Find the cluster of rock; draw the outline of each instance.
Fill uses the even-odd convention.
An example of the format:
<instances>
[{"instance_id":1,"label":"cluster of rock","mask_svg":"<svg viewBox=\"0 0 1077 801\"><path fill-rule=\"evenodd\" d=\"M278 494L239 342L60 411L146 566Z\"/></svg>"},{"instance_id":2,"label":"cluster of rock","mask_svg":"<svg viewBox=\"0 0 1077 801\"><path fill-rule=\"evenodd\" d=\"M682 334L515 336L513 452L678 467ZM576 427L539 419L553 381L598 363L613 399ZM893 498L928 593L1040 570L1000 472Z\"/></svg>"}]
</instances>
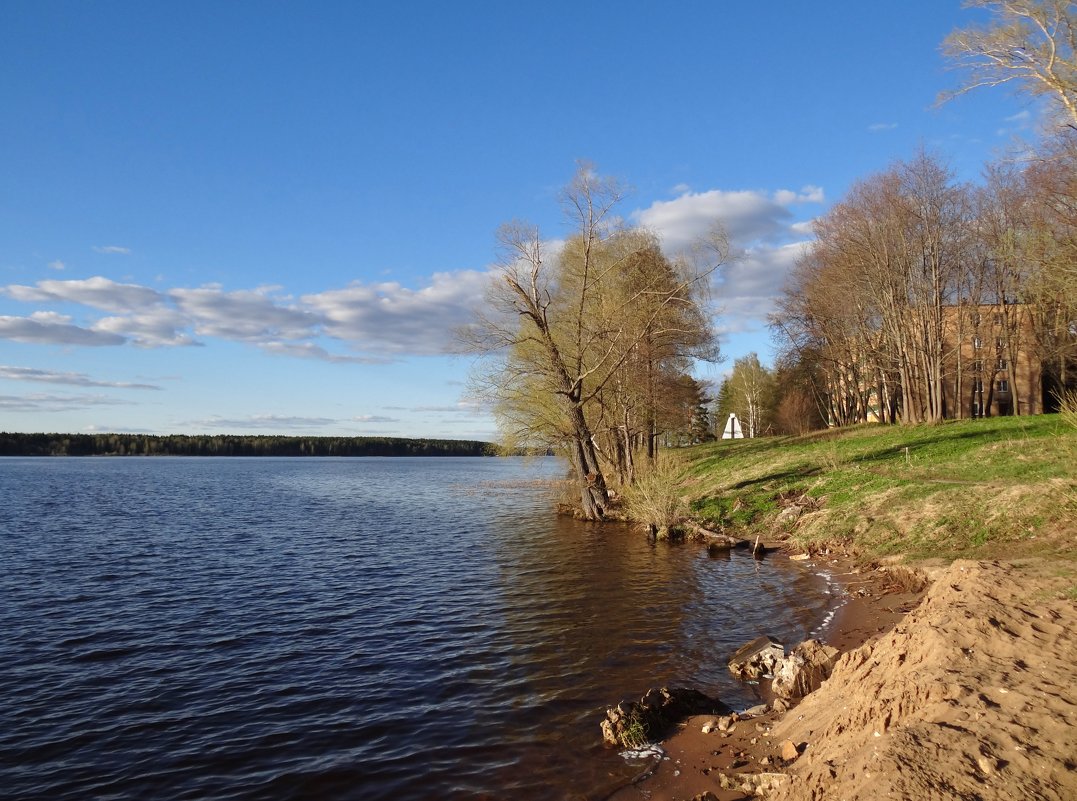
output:
<instances>
[{"instance_id":1,"label":"cluster of rock","mask_svg":"<svg viewBox=\"0 0 1077 801\"><path fill-rule=\"evenodd\" d=\"M688 717L703 714L719 714L724 716L708 723L703 730L730 731L738 719L766 713L768 706L764 705L737 715L719 701L693 689L683 688L657 688L649 690L639 701L622 703L607 709L601 726L604 742L610 745L632 749L660 739L677 723ZM783 699L799 699L815 690L830 676L838 655L838 650L815 640L808 640L797 646L787 656L783 645L773 637L763 636L740 648L728 662L732 675L744 680L771 680L771 688L777 698L773 707L783 712L788 706Z\"/></svg>"},{"instance_id":2,"label":"cluster of rock","mask_svg":"<svg viewBox=\"0 0 1077 801\"><path fill-rule=\"evenodd\" d=\"M792 699L804 697L816 689L830 676L838 657L839 651L814 639L807 640L796 646L787 656L783 645L773 637L763 636L738 649L727 665L733 675L743 680L771 680L771 690L777 698Z\"/></svg>"},{"instance_id":3,"label":"cluster of rock","mask_svg":"<svg viewBox=\"0 0 1077 801\"><path fill-rule=\"evenodd\" d=\"M677 723L687 717L700 714L714 714L728 710L719 700L693 689L681 688L657 688L649 690L638 702L623 702L606 710L606 717L601 723L603 738L607 744L622 747L638 747L642 740L649 742L661 739L664 734Z\"/></svg>"}]
</instances>

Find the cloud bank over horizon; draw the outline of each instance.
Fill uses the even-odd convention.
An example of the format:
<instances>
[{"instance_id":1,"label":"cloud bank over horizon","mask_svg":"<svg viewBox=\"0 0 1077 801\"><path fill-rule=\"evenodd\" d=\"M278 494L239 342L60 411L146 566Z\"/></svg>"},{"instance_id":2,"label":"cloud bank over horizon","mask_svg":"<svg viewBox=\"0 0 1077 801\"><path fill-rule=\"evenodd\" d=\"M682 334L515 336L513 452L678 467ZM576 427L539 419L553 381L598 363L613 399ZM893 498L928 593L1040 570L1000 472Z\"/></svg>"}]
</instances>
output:
<instances>
[{"instance_id":1,"label":"cloud bank over horizon","mask_svg":"<svg viewBox=\"0 0 1077 801\"><path fill-rule=\"evenodd\" d=\"M40 307L24 316L0 315L0 339L55 346L166 348L204 346L215 339L246 344L272 355L347 364L378 364L415 356L436 356L451 353L454 329L469 323L492 274L489 268L433 272L418 288L392 281L378 282L353 281L344 286L293 296L280 286L230 290L217 283L160 289L98 275L80 279L46 278L31 285L11 284L0 287L0 296ZM729 238L730 258L716 279L715 294L723 309L716 322L720 332L744 331L760 326L810 234L810 220L799 219L793 208L823 204L823 189L810 185L798 190L713 190L693 192L685 186L673 200L658 200L629 214L629 221L655 231L669 254L683 253L720 223Z\"/></svg>"}]
</instances>

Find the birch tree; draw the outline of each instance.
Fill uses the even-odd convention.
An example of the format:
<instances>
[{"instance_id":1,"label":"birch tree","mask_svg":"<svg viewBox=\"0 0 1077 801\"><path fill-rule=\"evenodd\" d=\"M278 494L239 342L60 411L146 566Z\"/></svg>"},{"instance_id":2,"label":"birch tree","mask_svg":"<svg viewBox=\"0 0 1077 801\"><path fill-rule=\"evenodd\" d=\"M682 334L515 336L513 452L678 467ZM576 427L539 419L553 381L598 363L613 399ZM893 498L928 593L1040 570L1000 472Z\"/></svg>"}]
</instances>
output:
<instances>
[{"instance_id":1,"label":"birch tree","mask_svg":"<svg viewBox=\"0 0 1077 801\"><path fill-rule=\"evenodd\" d=\"M1046 97L1055 108L1062 123L1077 131L1077 4L1070 0L968 0L964 6L987 10L991 15L990 24L957 29L945 39L942 49L956 67L967 72L966 80L958 89L943 94L940 99L944 101L978 88L1013 84L1021 91L1037 97Z\"/></svg>"}]
</instances>

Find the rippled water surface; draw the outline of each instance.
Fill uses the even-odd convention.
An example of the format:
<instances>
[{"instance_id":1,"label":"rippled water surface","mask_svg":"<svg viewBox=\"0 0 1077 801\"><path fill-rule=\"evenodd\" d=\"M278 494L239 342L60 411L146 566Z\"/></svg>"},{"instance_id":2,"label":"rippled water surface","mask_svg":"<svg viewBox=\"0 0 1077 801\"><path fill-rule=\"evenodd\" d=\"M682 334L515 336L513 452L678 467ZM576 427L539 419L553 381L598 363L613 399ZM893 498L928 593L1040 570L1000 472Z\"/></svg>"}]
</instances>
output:
<instances>
[{"instance_id":1,"label":"rippled water surface","mask_svg":"<svg viewBox=\"0 0 1077 801\"><path fill-rule=\"evenodd\" d=\"M734 706L752 704L750 690L729 680L723 662L735 647L765 631L795 641L817 625L830 601L819 578L782 560L712 559L699 546L653 547L631 529L588 525L550 515L550 499L535 481L561 472L552 459L529 463L506 459L0 459L0 796L47 799L240 799L599 798L636 771L600 744L598 722L605 706L665 683L687 684L719 695Z\"/></svg>"}]
</instances>

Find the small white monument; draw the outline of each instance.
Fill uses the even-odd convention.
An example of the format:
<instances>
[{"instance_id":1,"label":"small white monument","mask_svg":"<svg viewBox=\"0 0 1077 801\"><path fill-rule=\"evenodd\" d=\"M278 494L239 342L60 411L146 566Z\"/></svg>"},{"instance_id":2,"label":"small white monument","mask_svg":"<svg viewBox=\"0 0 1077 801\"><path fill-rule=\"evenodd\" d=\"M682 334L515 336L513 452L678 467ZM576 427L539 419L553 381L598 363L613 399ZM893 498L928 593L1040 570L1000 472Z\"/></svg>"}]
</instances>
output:
<instances>
[{"instance_id":1,"label":"small white monument","mask_svg":"<svg viewBox=\"0 0 1077 801\"><path fill-rule=\"evenodd\" d=\"M724 427L721 439L732 439L745 438L739 421L735 413L731 413Z\"/></svg>"}]
</instances>

